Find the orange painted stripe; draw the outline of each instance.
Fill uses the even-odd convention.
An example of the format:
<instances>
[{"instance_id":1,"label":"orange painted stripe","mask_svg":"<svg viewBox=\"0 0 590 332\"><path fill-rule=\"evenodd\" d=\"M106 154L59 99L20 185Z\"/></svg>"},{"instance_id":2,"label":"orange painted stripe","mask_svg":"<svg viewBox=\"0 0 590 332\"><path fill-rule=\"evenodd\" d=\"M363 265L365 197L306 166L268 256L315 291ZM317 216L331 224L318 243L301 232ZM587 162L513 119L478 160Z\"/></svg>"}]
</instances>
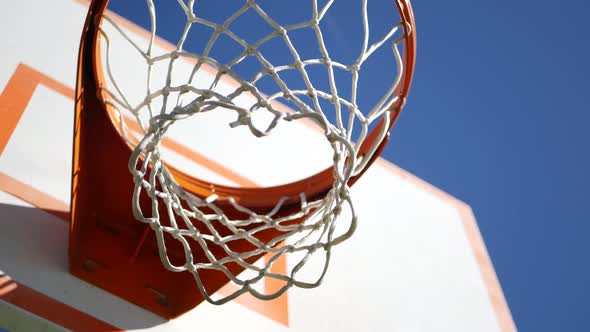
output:
<instances>
[{"instance_id":1,"label":"orange painted stripe","mask_svg":"<svg viewBox=\"0 0 590 332\"><path fill-rule=\"evenodd\" d=\"M516 326L513 319L496 273L480 232L471 208L464 203L456 206L458 210L468 239L472 248L475 257L480 269L483 280L487 290L498 321L502 331L507 332L517 331Z\"/></svg>"},{"instance_id":2,"label":"orange painted stripe","mask_svg":"<svg viewBox=\"0 0 590 332\"><path fill-rule=\"evenodd\" d=\"M0 97L0 112L2 119L0 122L0 155L2 154L19 121L24 110L32 97L37 85L42 84L62 95L72 99L74 98L74 90L24 64L19 64L4 89Z\"/></svg>"},{"instance_id":3,"label":"orange painted stripe","mask_svg":"<svg viewBox=\"0 0 590 332\"><path fill-rule=\"evenodd\" d=\"M4 191L20 199L29 203L34 206L58 217L58 218L68 221L70 212L69 204L57 199L13 178L2 172L0 172L0 190Z\"/></svg>"},{"instance_id":4,"label":"orange painted stripe","mask_svg":"<svg viewBox=\"0 0 590 332\"><path fill-rule=\"evenodd\" d=\"M241 186L248 187L258 187L257 183L229 168L213 160L206 157L202 154L197 152L190 148L174 140L165 137L162 141L163 146L207 169L227 179L228 179ZM132 133L137 134L141 132L140 128L136 121L128 117L125 117L125 124ZM116 117L111 114L111 118L116 120Z\"/></svg>"},{"instance_id":5,"label":"orange painted stripe","mask_svg":"<svg viewBox=\"0 0 590 332\"><path fill-rule=\"evenodd\" d=\"M25 64L20 63L0 96L0 113L3 119L0 123L0 155L1 155L22 116L38 85L43 85L68 98L74 99L74 90L68 87L64 84L40 72ZM242 186L256 187L257 184L227 167L206 157L203 155L171 139L165 138L162 142L166 147L176 151L180 155ZM125 122L132 131L139 132L139 128L135 121L129 119Z\"/></svg>"},{"instance_id":6,"label":"orange painted stripe","mask_svg":"<svg viewBox=\"0 0 590 332\"><path fill-rule=\"evenodd\" d=\"M249 309L267 317L285 326L289 327L289 313L288 292L282 293L282 295L275 299L270 301L261 300L247 293L240 296L234 300L236 303L240 304ZM276 292L286 284L273 278L266 278L264 284L265 294L271 294ZM284 255L277 259L271 267L271 272L284 275L287 274L287 260ZM238 287L234 284L228 283L218 292L224 296L238 290ZM271 256L270 254L265 257L266 263Z\"/></svg>"},{"instance_id":7,"label":"orange painted stripe","mask_svg":"<svg viewBox=\"0 0 590 332\"><path fill-rule=\"evenodd\" d=\"M467 238L472 250L480 271L482 279L487 290L490 301L495 313L498 322L502 331L507 332L516 332L517 330L507 302L491 260L471 209L468 205L447 193L397 166L381 158L376 161L387 170L439 198L457 209Z\"/></svg>"},{"instance_id":8,"label":"orange painted stripe","mask_svg":"<svg viewBox=\"0 0 590 332\"><path fill-rule=\"evenodd\" d=\"M4 275L0 275L0 298L5 295L17 288L17 287L16 283L12 281L9 277Z\"/></svg>"},{"instance_id":9,"label":"orange painted stripe","mask_svg":"<svg viewBox=\"0 0 590 332\"><path fill-rule=\"evenodd\" d=\"M1 281L0 284L0 299L5 301L70 330L84 332L91 332L122 331L122 330L54 299L24 285L12 280L6 276L0 276Z\"/></svg>"},{"instance_id":10,"label":"orange painted stripe","mask_svg":"<svg viewBox=\"0 0 590 332\"><path fill-rule=\"evenodd\" d=\"M185 146L175 141L165 137L162 141L163 145L168 148L198 164L208 169L213 171L219 175L230 180L239 185L246 187L258 187L257 183L239 174L231 169L224 166Z\"/></svg>"},{"instance_id":11,"label":"orange painted stripe","mask_svg":"<svg viewBox=\"0 0 590 332\"><path fill-rule=\"evenodd\" d=\"M121 331L121 330L98 319L43 294L33 289L14 281L7 276L0 276L0 299L73 331ZM69 222L69 206L63 202L7 175L0 171L0 190L4 191L45 211L54 215L65 222Z\"/></svg>"}]
</instances>

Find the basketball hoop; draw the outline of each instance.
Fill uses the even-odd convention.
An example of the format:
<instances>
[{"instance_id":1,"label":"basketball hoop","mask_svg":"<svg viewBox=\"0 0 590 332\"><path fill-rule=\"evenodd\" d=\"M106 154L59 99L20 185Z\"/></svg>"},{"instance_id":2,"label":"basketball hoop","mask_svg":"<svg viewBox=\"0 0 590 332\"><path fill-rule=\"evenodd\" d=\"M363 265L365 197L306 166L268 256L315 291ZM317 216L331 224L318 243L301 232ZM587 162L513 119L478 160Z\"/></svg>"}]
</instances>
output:
<instances>
[{"instance_id":1,"label":"basketball hoop","mask_svg":"<svg viewBox=\"0 0 590 332\"><path fill-rule=\"evenodd\" d=\"M268 13L259 1L248 0L236 11L227 14L223 23L201 18L193 0L177 1L186 18L183 32L175 48L164 54L153 55L158 13L152 0L146 1L152 26L148 44L144 45L133 39L115 18L106 13L107 0L95 0L91 3L81 43L78 74L74 157L70 262L73 273L162 315L174 317L204 299L215 304L222 304L246 293L265 300L276 298L293 286L311 288L319 285L327 272L332 247L348 239L355 231L357 220L350 188L377 158L387 142L390 130L401 112L410 88L415 58L415 25L409 0L391 1L399 16L384 35L372 42L367 0L359 4L363 32L362 47L355 62L341 63L324 42L322 24L334 1L320 5L314 0L308 21L283 26ZM332 149L333 166L297 182L264 188L224 186L191 176L163 160L160 149L162 141L171 127L198 114L215 111L221 108L233 111L236 117L228 126L247 128L255 137L272 136L274 129L287 122L309 121L317 126ZM357 85L363 66L375 52L389 46L396 68L389 88L368 110L360 109L357 102ZM111 64L111 40L116 34L138 52L147 69L147 82L143 82L145 94L138 103L130 102ZM232 23L246 12L255 14L273 30L253 44L232 29ZM292 31L309 29L316 35L320 58L302 58L290 38ZM228 62L220 62L209 54L221 35L231 38L240 48L239 56ZM201 54L185 50L189 30L198 25L209 27L213 33ZM268 40L283 41L294 60L272 64L259 49ZM155 239L152 244L167 271L159 278L151 258L140 258L138 252L147 245L152 231ZM241 77L233 68L246 58L256 59L263 68L252 77ZM328 75L329 87L326 91L317 88L306 68L322 65ZM182 84L174 83L174 67L180 57L193 63L192 72ZM142 283L165 294L166 303L175 302L173 306L163 309L142 293ZM314 255L322 256L322 267L312 280L298 278ZM335 71L350 74L352 84L350 98L340 97ZM165 85L153 88L153 65L167 63ZM305 84L305 89L292 88L280 75L287 71L299 74ZM282 274L273 270L272 265L285 254L291 259L288 271ZM269 78L281 89L266 96L259 86L260 80ZM269 293L262 291L256 285L270 279L281 284ZM199 293L195 294L185 277L175 277L170 272L190 272ZM219 91L218 82L225 79L233 81L232 92ZM262 111L270 119L261 127L252 117ZM201 71L213 72L211 82L197 82ZM227 281L236 286L221 296L218 291ZM326 100L334 106L329 113L321 106ZM91 234L104 234L103 240L88 240ZM286 111L279 101L286 100L292 107ZM246 104L237 102L241 98L249 99ZM132 127L140 135L132 135ZM128 170L120 166L127 162ZM336 232L337 225L345 228Z\"/></svg>"}]
</instances>

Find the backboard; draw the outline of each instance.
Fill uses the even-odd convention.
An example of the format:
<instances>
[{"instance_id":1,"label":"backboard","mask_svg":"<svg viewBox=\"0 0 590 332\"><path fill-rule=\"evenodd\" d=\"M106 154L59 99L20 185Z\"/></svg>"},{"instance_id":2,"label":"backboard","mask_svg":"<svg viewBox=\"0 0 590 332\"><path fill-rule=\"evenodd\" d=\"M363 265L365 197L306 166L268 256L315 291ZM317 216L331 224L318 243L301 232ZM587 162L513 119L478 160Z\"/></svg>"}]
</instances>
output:
<instances>
[{"instance_id":1,"label":"backboard","mask_svg":"<svg viewBox=\"0 0 590 332\"><path fill-rule=\"evenodd\" d=\"M68 223L71 177L74 95L78 46L88 3L72 0L57 0L33 5L21 2L0 5L1 36L6 46L0 56L0 218L2 249L0 253L0 331L94 331L139 330L184 331L194 330L325 331L513 331L515 327L471 210L466 204L435 188L385 160L379 159L353 188L361 222L353 238L335 249L331 267L322 286L313 290L293 289L276 300L264 302L245 295L222 307L204 303L181 317L167 321L69 274L67 268ZM241 141L245 138L211 128L206 120L176 129L164 143L169 157L187 172L198 173L215 182L239 185L272 185L289 181L286 175L297 176L311 172L313 163L290 164L275 157L273 168L285 170L271 174L236 158L243 153L237 144L228 149L223 140ZM292 126L272 141L266 141L256 146L264 155L290 144L293 137L313 145L316 133L307 125ZM114 14L131 34L145 35L141 28ZM204 133L217 139L206 144L186 144L202 141ZM158 40L158 47L167 48L166 41Z\"/></svg>"}]
</instances>

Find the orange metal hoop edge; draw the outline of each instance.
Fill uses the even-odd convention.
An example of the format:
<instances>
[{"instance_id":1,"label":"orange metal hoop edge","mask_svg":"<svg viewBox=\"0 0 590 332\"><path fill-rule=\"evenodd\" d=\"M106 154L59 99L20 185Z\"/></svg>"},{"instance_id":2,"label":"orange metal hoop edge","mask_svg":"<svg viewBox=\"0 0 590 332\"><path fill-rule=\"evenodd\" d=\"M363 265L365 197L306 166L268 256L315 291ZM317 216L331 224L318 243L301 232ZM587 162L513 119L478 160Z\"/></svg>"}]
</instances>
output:
<instances>
[{"instance_id":1,"label":"orange metal hoop edge","mask_svg":"<svg viewBox=\"0 0 590 332\"><path fill-rule=\"evenodd\" d=\"M134 221L131 206L131 201L134 184L127 165L132 149L120 135L116 126L112 121L101 93L102 82L102 71L100 63L98 27L109 0L93 0L90 5L83 32L79 51L74 135L70 237L69 242L69 263L71 273L77 276L162 316L172 318L184 313L203 301L192 276L187 273L177 273L165 270L156 254L157 246L148 226ZM185 190L203 199L214 191L221 198L232 196L241 205L255 211L269 211L284 196L294 197L282 206L282 213L287 213L300 207L300 193L304 193L309 201L323 197L333 187L333 171L331 167L307 178L289 184L264 188L223 186L198 179L167 165L176 180ZM402 23L406 25L403 52L404 74L395 95L400 97L399 102L392 104L388 131L392 128L401 111L410 88L415 63L416 35L412 9L409 0L396 0ZM212 293L228 283L223 275L205 271L203 278ZM360 156L369 151L386 122L382 119L372 131L360 148ZM383 150L389 138L389 133L378 147L364 170L349 181L349 185L354 184ZM147 198L140 203L148 208L151 204ZM231 214L231 207L220 202L219 207L229 209Z\"/></svg>"}]
</instances>

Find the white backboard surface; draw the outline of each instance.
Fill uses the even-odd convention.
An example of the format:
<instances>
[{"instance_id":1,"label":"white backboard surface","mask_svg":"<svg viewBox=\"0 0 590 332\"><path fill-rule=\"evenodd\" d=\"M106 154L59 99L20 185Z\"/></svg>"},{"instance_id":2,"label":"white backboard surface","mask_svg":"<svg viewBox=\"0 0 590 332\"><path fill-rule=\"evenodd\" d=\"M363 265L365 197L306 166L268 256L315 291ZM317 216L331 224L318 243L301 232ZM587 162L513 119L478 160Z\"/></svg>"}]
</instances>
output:
<instances>
[{"instance_id":1,"label":"white backboard surface","mask_svg":"<svg viewBox=\"0 0 590 332\"><path fill-rule=\"evenodd\" d=\"M0 34L4 49L0 54L0 230L0 331L111 331L115 330L212 331L514 331L515 327L471 210L467 205L384 160L379 159L352 189L360 217L358 229L350 240L336 247L330 269L322 286L312 290L292 289L278 300L266 302L246 298L221 306L204 303L182 317L167 321L67 273L68 216L70 193L74 91L79 41L88 3L72 0L0 3ZM206 164L192 155L170 149L171 154L187 171L198 172L217 182L235 183L237 178L264 185L282 182L280 175L257 171L257 167L237 167L232 159L240 150L217 149L213 143L195 146L195 152L210 159ZM270 150L288 142L294 135L313 138L313 131L304 125L263 145ZM190 139L191 131L181 128L175 133L178 139ZM285 174L296 172L283 165ZM135 33L141 29L125 23ZM200 132L208 130L205 122ZM310 170L296 168L304 173Z\"/></svg>"}]
</instances>

